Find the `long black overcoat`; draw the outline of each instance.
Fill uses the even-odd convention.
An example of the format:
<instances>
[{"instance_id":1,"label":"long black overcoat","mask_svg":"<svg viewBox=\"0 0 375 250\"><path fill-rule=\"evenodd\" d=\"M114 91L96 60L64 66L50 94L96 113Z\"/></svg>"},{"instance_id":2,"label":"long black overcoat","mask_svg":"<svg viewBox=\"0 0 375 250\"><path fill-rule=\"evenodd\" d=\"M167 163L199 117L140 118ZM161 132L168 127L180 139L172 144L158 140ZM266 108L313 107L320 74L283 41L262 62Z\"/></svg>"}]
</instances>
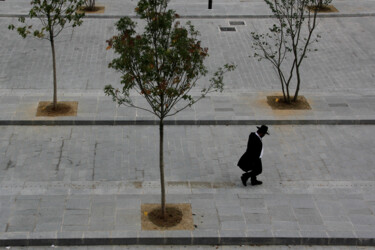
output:
<instances>
[{"instance_id":1,"label":"long black overcoat","mask_svg":"<svg viewBox=\"0 0 375 250\"><path fill-rule=\"evenodd\" d=\"M261 153L262 147L262 142L260 138L253 132L252 131L249 136L246 152L242 155L237 165L245 172L259 168L261 165L261 159L259 158Z\"/></svg>"}]
</instances>

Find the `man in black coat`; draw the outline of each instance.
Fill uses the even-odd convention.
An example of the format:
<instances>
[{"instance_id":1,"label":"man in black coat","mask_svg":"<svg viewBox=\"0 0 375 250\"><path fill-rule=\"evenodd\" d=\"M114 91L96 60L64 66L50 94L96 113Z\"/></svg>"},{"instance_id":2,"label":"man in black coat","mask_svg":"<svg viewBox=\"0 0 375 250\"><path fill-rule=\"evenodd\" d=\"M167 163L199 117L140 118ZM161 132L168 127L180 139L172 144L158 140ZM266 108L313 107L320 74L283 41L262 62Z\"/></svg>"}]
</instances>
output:
<instances>
[{"instance_id":1,"label":"man in black coat","mask_svg":"<svg viewBox=\"0 0 375 250\"><path fill-rule=\"evenodd\" d=\"M266 133L269 135L268 131L268 127L264 125L260 126L262 127L257 127L257 131L255 134L254 132L250 133L249 137L246 151L239 160L238 165L245 173L241 176L241 180L244 186L247 186L247 180L251 177L251 185L259 185L263 183L257 180L256 176L262 173L262 163L261 159L263 154L263 148L262 139Z\"/></svg>"}]
</instances>

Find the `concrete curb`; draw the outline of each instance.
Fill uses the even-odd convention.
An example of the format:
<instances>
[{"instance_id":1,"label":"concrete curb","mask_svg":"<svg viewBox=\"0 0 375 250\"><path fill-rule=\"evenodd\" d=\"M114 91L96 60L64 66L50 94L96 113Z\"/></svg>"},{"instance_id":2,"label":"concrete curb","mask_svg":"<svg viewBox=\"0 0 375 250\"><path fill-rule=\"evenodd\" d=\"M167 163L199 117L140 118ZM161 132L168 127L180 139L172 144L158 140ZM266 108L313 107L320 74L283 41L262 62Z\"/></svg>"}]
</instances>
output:
<instances>
[{"instance_id":1,"label":"concrete curb","mask_svg":"<svg viewBox=\"0 0 375 250\"><path fill-rule=\"evenodd\" d=\"M76 238L70 237L68 238L26 238L0 239L0 246L49 246L53 245L58 246L76 246L99 245L320 245L333 246L337 245L356 246L375 246L375 238L329 238L287 237L195 237L141 237L143 238L135 237L120 237Z\"/></svg>"},{"instance_id":2,"label":"concrete curb","mask_svg":"<svg viewBox=\"0 0 375 250\"><path fill-rule=\"evenodd\" d=\"M165 120L163 125L179 125L183 126L188 125L205 125L209 126L216 125L258 125L262 124L273 125L375 125L375 119L360 119L356 120L352 119L344 119L328 120L311 119L289 120L273 120L262 119L258 120ZM159 125L159 120L0 120L0 126L120 126L143 125Z\"/></svg>"}]
</instances>

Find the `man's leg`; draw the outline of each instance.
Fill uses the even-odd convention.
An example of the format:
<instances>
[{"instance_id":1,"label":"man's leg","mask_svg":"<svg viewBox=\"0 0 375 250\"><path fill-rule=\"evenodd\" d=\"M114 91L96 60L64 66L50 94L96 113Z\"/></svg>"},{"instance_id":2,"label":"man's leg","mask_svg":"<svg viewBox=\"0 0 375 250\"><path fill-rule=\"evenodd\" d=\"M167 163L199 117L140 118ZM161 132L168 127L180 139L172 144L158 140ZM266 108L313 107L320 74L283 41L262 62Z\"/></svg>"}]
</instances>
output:
<instances>
[{"instance_id":1,"label":"man's leg","mask_svg":"<svg viewBox=\"0 0 375 250\"><path fill-rule=\"evenodd\" d=\"M254 185L258 185L262 184L262 182L257 180L256 176L262 173L262 163L260 158L259 161L256 165L255 163L256 166L252 172L251 170L250 176L251 180L251 184Z\"/></svg>"},{"instance_id":2,"label":"man's leg","mask_svg":"<svg viewBox=\"0 0 375 250\"><path fill-rule=\"evenodd\" d=\"M247 186L247 184L246 184L248 179L251 177L251 171L247 172L246 171L243 175L242 173L241 179L244 186Z\"/></svg>"}]
</instances>

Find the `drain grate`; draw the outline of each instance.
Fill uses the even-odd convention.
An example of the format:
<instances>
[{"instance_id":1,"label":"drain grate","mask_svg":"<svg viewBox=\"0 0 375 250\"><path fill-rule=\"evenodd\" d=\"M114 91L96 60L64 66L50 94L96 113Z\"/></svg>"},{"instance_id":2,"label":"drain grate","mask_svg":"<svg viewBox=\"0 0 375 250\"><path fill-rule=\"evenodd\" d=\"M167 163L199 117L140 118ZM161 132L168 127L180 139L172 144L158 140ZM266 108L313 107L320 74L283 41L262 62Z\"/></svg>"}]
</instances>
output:
<instances>
[{"instance_id":1,"label":"drain grate","mask_svg":"<svg viewBox=\"0 0 375 250\"><path fill-rule=\"evenodd\" d=\"M232 25L245 25L245 22L243 21L229 21L229 24Z\"/></svg>"},{"instance_id":2,"label":"drain grate","mask_svg":"<svg viewBox=\"0 0 375 250\"><path fill-rule=\"evenodd\" d=\"M348 107L348 104L344 103L332 103L328 105L331 107Z\"/></svg>"},{"instance_id":3,"label":"drain grate","mask_svg":"<svg viewBox=\"0 0 375 250\"><path fill-rule=\"evenodd\" d=\"M235 32L236 31L235 27L219 27L220 31L223 32Z\"/></svg>"}]
</instances>

